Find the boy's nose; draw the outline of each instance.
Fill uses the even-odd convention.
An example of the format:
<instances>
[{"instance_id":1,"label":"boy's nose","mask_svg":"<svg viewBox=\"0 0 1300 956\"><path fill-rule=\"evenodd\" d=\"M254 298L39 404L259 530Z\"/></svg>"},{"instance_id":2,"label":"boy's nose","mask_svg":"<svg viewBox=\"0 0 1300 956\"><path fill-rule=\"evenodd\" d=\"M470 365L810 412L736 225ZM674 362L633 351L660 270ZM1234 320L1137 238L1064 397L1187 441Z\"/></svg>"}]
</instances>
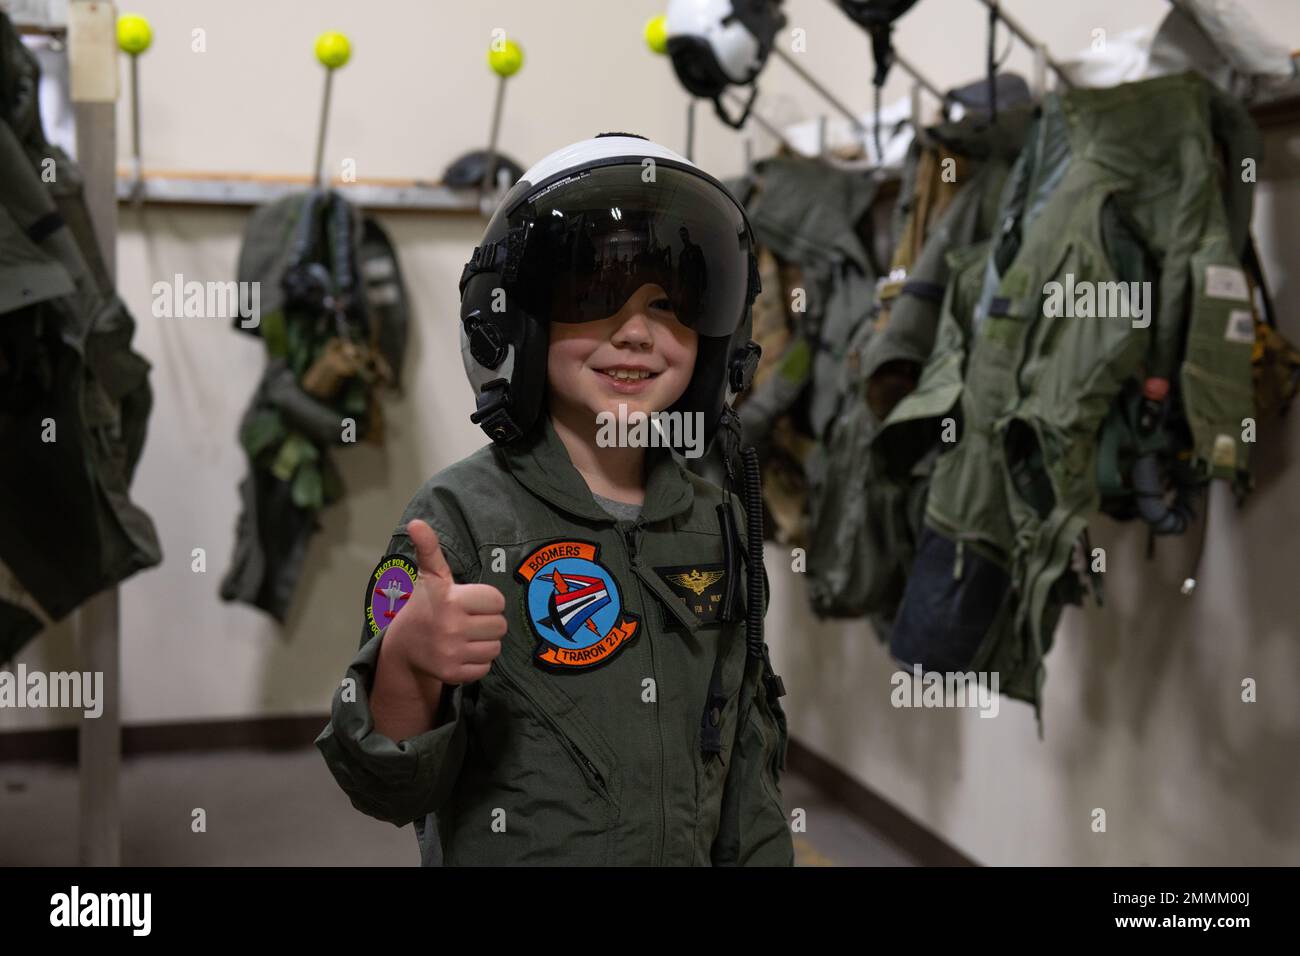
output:
<instances>
[{"instance_id":1,"label":"boy's nose","mask_svg":"<svg viewBox=\"0 0 1300 956\"><path fill-rule=\"evenodd\" d=\"M622 320L616 329L612 337L612 343L620 347L649 348L653 346L653 334L650 324L647 320L643 309L634 307L629 304L626 310L626 314L621 316Z\"/></svg>"}]
</instances>

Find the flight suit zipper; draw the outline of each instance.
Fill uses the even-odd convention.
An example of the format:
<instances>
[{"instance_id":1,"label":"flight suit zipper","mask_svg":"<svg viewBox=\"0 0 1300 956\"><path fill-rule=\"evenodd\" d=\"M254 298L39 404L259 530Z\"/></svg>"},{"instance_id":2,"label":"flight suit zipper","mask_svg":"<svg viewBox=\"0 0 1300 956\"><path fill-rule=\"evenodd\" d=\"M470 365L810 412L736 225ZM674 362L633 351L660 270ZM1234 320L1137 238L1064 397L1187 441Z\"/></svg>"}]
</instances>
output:
<instances>
[{"instance_id":1,"label":"flight suit zipper","mask_svg":"<svg viewBox=\"0 0 1300 956\"><path fill-rule=\"evenodd\" d=\"M520 696L529 703L534 713L550 728L557 738L574 759L580 770L588 774L598 793L614 808L614 801L607 782L595 764L571 737L533 697L530 693L503 668L498 668L497 671L505 682Z\"/></svg>"},{"instance_id":2,"label":"flight suit zipper","mask_svg":"<svg viewBox=\"0 0 1300 956\"><path fill-rule=\"evenodd\" d=\"M637 581L637 588L641 601L643 626L649 626L652 604L646 600L645 588L642 581L643 575L637 556L638 538L643 529L643 518L639 515L630 526L622 530L621 536L628 558L628 563ZM664 805L664 780L665 776L663 731L661 712L656 702L655 711L655 721L659 755L658 796L658 830L659 842L654 865L662 865L666 835L666 811ZM651 675L657 688L659 677L655 665L653 642L647 632L646 643L650 653Z\"/></svg>"}]
</instances>

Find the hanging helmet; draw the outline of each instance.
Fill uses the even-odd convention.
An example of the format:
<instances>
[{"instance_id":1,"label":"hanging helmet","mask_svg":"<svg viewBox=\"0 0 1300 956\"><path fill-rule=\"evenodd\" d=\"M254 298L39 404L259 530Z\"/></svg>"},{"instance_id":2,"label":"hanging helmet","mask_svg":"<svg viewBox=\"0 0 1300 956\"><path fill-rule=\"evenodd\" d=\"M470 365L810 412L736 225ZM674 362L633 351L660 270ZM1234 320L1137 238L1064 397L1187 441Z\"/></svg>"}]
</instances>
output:
<instances>
[{"instance_id":1,"label":"hanging helmet","mask_svg":"<svg viewBox=\"0 0 1300 956\"><path fill-rule=\"evenodd\" d=\"M478 406L471 418L497 443L509 443L530 432L545 404L549 322L587 322L615 315L642 284L658 283L672 302L677 320L698 333L697 359L690 384L669 411L703 413L705 448L717 430L725 405L750 383L759 350L750 340L750 307L760 288L752 232L742 207L720 182L674 152L635 134L609 133L573 144L547 156L524 173L493 215L460 278L462 357Z\"/></svg>"},{"instance_id":2,"label":"hanging helmet","mask_svg":"<svg viewBox=\"0 0 1300 956\"><path fill-rule=\"evenodd\" d=\"M839 0L840 7L851 19L867 30L872 39L875 68L874 84L879 87L883 85L894 58L892 40L893 23L913 6L917 0Z\"/></svg>"},{"instance_id":3,"label":"hanging helmet","mask_svg":"<svg viewBox=\"0 0 1300 956\"><path fill-rule=\"evenodd\" d=\"M778 0L671 0L666 16L667 50L680 83L693 95L712 99L717 114L722 121L737 128L743 125L753 101L754 90L739 120L728 116L719 99L727 87L752 84L764 66L777 32L786 24Z\"/></svg>"},{"instance_id":4,"label":"hanging helmet","mask_svg":"<svg viewBox=\"0 0 1300 956\"><path fill-rule=\"evenodd\" d=\"M481 186L486 178L488 150L473 150L462 155L449 164L442 176L442 184L454 188L475 188ZM522 174L522 167L512 159L504 154L496 152L492 163L493 171L490 181L494 186L502 168L508 172L510 184L516 182Z\"/></svg>"}]
</instances>

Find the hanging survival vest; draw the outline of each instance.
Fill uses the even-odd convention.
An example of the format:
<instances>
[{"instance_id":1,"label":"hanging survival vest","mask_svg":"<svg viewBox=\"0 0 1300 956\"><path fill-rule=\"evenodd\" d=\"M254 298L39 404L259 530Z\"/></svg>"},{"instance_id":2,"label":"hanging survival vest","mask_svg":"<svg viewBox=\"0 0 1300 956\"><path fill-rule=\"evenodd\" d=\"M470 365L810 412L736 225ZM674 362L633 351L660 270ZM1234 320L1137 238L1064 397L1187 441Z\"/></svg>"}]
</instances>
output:
<instances>
[{"instance_id":1,"label":"hanging survival vest","mask_svg":"<svg viewBox=\"0 0 1300 956\"><path fill-rule=\"evenodd\" d=\"M808 472L815 447L830 426L836 410L849 338L869 316L877 267L869 249L870 211L878 196L879 181L859 171L840 169L820 160L781 155L758 162L751 179L731 188L744 203L758 243L761 290L753 305L754 337L764 348L752 388L736 402L745 443L757 449L764 473L764 499L777 540L801 546L805 543L808 500L816 491L816 476ZM708 456L696 470L718 469L714 456Z\"/></svg>"},{"instance_id":2,"label":"hanging survival vest","mask_svg":"<svg viewBox=\"0 0 1300 956\"><path fill-rule=\"evenodd\" d=\"M1184 481L1201 485L1213 478L1231 479L1240 495L1249 487L1248 446L1241 422L1254 413L1250 360L1255 337L1243 264L1252 187L1234 174L1244 156L1256 155L1257 135L1242 108L1193 73L1048 97L1003 198L1002 224L992 243L968 333L935 347L916 393L904 400L912 417L956 422L956 443L940 442L925 512L925 527L891 638L891 652L901 661L933 670L990 670L1000 672L1002 692L1039 705L1044 673L1042 663L1064 604L1081 602L1085 582L1071 559L1103 498L1098 473L1099 439L1109 418L1128 415L1151 440L1155 455L1183 455ZM1155 533L1178 533L1188 521L1176 511L1157 515ZM1128 479L1146 485L1147 477L1136 470Z\"/></svg>"},{"instance_id":3,"label":"hanging survival vest","mask_svg":"<svg viewBox=\"0 0 1300 956\"><path fill-rule=\"evenodd\" d=\"M876 320L861 324L850 343L840 407L823 448L825 493L815 498L808 566L809 594L815 613L829 617L871 616L878 635L886 635L916 546L918 504L923 504L927 467L900 450L888 457L875 447L895 405L915 388L921 368L931 352L949 276L948 254L992 234L1001 188L1021 147L1031 114L1027 106L1001 112L995 123L976 113L922 130L904 173L896 230L898 239L890 275L879 283Z\"/></svg>"},{"instance_id":4,"label":"hanging survival vest","mask_svg":"<svg viewBox=\"0 0 1300 956\"><path fill-rule=\"evenodd\" d=\"M51 620L60 619L95 594L162 560L153 521L129 497L128 489L141 454L152 401L148 362L131 348L135 322L116 292L98 248L83 193L83 176L71 158L44 138L38 103L40 69L35 57L22 43L7 16L0 11L0 448L0 663L7 661Z\"/></svg>"},{"instance_id":5,"label":"hanging survival vest","mask_svg":"<svg viewBox=\"0 0 1300 956\"><path fill-rule=\"evenodd\" d=\"M254 212L247 227L238 268L239 282L258 282L262 291L260 322L248 326L237 318L234 328L261 338L267 353L267 368L240 425L240 441L250 462L250 475L241 483L242 506L232 564L220 587L222 599L256 605L283 623L320 510L341 498L343 487L329 449L362 440L378 445L383 433L379 388L396 385L405 347L409 313L405 288L394 250L379 223L362 217L349 201L333 191L315 190L271 202Z\"/></svg>"}]
</instances>

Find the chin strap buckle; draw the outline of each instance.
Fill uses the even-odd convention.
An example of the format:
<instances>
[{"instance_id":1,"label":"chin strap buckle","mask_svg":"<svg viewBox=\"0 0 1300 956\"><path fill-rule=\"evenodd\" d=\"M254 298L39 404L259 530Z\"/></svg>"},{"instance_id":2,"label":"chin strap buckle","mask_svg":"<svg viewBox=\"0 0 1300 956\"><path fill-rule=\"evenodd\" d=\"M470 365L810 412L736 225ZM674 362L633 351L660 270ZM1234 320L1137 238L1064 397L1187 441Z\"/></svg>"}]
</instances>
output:
<instances>
[{"instance_id":1,"label":"chin strap buckle","mask_svg":"<svg viewBox=\"0 0 1300 956\"><path fill-rule=\"evenodd\" d=\"M739 395L749 388L757 371L762 351L760 346L755 342L750 340L733 352L729 365L728 374L728 388L733 393Z\"/></svg>"},{"instance_id":2,"label":"chin strap buckle","mask_svg":"<svg viewBox=\"0 0 1300 956\"><path fill-rule=\"evenodd\" d=\"M506 443L514 440L522 436L522 431L511 415L509 409L509 382L504 378L491 380L481 388L476 403L476 411L469 416L472 423L479 425L495 442Z\"/></svg>"}]
</instances>

